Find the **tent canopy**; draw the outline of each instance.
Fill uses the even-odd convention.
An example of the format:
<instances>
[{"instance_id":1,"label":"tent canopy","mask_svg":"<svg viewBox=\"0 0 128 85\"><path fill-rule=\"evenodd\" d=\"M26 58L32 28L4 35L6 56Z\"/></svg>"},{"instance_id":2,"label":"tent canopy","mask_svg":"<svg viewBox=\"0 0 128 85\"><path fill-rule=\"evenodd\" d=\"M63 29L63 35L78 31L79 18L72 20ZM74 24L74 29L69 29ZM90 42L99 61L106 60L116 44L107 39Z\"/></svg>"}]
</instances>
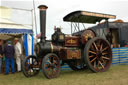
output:
<instances>
[{"instance_id":1,"label":"tent canopy","mask_svg":"<svg viewBox=\"0 0 128 85\"><path fill-rule=\"evenodd\" d=\"M64 21L73 22L85 23L96 24L94 23L99 22L104 19L114 19L117 17L115 15L105 14L92 12L84 11L75 11L73 12L72 12L67 15L63 18Z\"/></svg>"},{"instance_id":2,"label":"tent canopy","mask_svg":"<svg viewBox=\"0 0 128 85\"><path fill-rule=\"evenodd\" d=\"M1 34L0 35L0 39L4 40L8 40L8 39L12 38L12 36Z\"/></svg>"},{"instance_id":3,"label":"tent canopy","mask_svg":"<svg viewBox=\"0 0 128 85\"><path fill-rule=\"evenodd\" d=\"M21 24L17 24L7 19L1 18L0 19L0 34L32 34L33 33L32 29Z\"/></svg>"}]
</instances>

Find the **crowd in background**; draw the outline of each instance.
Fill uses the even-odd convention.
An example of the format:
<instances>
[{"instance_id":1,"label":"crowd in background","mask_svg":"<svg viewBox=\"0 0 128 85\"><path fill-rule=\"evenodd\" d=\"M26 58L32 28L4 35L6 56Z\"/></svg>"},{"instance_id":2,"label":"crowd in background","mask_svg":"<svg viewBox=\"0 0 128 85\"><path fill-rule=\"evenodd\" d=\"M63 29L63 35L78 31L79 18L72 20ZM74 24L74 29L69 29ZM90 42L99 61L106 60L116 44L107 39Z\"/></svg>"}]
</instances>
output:
<instances>
[{"instance_id":1,"label":"crowd in background","mask_svg":"<svg viewBox=\"0 0 128 85\"><path fill-rule=\"evenodd\" d=\"M2 61L3 63L2 58L5 58L5 75L8 75L10 70L10 69L9 69L11 65L11 70L12 74L16 73L15 72L15 63L16 61L17 71L20 72L21 70L21 56L22 54L21 45L18 39L19 38L15 38L13 43L12 41L7 41L5 45L3 45L3 43L4 41L0 39L0 69L0 73L3 73L1 71L2 71L1 67L2 69ZM13 44L14 43L14 46Z\"/></svg>"}]
</instances>

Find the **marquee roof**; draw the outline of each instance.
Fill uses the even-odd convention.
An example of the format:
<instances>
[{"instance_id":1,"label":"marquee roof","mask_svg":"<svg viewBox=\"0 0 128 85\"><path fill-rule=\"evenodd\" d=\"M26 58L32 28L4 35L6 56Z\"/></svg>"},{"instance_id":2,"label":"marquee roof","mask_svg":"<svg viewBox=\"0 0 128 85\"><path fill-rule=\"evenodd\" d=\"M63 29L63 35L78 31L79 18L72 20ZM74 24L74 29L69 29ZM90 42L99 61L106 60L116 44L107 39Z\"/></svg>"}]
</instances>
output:
<instances>
[{"instance_id":1,"label":"marquee roof","mask_svg":"<svg viewBox=\"0 0 128 85\"><path fill-rule=\"evenodd\" d=\"M0 34L32 34L33 33L32 28L27 27L21 24L18 24L7 19L1 18L0 19Z\"/></svg>"}]
</instances>

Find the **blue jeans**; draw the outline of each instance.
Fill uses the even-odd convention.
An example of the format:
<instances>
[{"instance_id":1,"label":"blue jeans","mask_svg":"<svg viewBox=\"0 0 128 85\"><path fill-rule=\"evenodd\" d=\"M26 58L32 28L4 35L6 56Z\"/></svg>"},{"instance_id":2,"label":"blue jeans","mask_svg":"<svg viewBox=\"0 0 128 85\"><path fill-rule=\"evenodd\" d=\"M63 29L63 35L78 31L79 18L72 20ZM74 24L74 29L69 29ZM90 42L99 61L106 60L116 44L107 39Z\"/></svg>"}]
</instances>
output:
<instances>
[{"instance_id":1,"label":"blue jeans","mask_svg":"<svg viewBox=\"0 0 128 85\"><path fill-rule=\"evenodd\" d=\"M5 61L6 67L5 65L6 70L5 74L8 74L9 72L9 67L11 63L11 69L13 74L15 72L14 63L14 58L7 58L7 56Z\"/></svg>"},{"instance_id":2,"label":"blue jeans","mask_svg":"<svg viewBox=\"0 0 128 85\"><path fill-rule=\"evenodd\" d=\"M0 74L1 72L2 62L2 58L0 58Z\"/></svg>"}]
</instances>

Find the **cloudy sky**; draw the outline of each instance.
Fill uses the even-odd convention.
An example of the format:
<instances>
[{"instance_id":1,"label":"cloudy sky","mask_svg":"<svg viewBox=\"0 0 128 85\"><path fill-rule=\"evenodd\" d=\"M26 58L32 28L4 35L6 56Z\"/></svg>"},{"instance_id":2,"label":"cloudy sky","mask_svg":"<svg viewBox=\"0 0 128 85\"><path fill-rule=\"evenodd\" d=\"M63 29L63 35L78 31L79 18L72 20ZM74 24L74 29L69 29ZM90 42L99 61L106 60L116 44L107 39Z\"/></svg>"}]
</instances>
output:
<instances>
[{"instance_id":1,"label":"cloudy sky","mask_svg":"<svg viewBox=\"0 0 128 85\"><path fill-rule=\"evenodd\" d=\"M39 11L37 7L42 4L44 4L48 6L47 15L47 33L46 33L49 39L50 35L54 32L54 26L62 27L63 28L62 31L67 34L68 33L70 33L70 27L69 23L67 23L63 22L63 17L67 14L73 11L79 10L83 10L87 11L103 13L112 14L117 16L117 19L121 19L127 22L128 22L128 1L126 0L34 0L35 2L35 3L37 22L38 34L39 32ZM12 8L19 8L26 9L30 10L33 9L33 0L0 0L0 5L2 6L6 6ZM31 24L31 13L29 12L22 12L12 11L14 12L12 21L13 20L18 23L23 24ZM21 14L19 18L18 14ZM24 23L23 21L24 19ZM22 14L23 13L25 14Z\"/></svg>"}]
</instances>

